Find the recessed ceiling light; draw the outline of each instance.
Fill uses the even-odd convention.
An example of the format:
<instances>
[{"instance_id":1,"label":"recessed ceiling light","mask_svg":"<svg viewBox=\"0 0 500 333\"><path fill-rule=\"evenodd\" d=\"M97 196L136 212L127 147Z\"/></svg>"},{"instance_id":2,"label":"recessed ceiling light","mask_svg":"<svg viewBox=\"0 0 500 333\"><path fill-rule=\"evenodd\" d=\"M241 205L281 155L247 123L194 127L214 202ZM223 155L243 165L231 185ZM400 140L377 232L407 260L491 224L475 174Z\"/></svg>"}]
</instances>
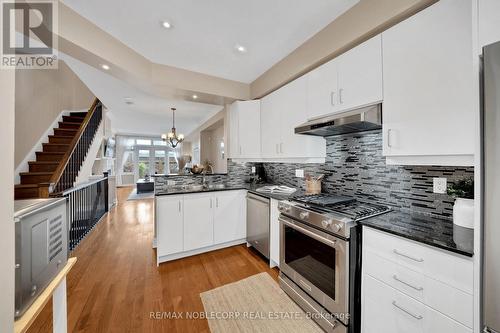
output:
<instances>
[{"instance_id":1,"label":"recessed ceiling light","mask_svg":"<svg viewBox=\"0 0 500 333\"><path fill-rule=\"evenodd\" d=\"M129 97L125 97L125 103L128 105L133 105L134 103L133 99Z\"/></svg>"},{"instance_id":2,"label":"recessed ceiling light","mask_svg":"<svg viewBox=\"0 0 500 333\"><path fill-rule=\"evenodd\" d=\"M166 21L161 21L162 28L163 26L166 29L171 29L173 27L171 23L170 22L165 20Z\"/></svg>"},{"instance_id":3,"label":"recessed ceiling light","mask_svg":"<svg viewBox=\"0 0 500 333\"><path fill-rule=\"evenodd\" d=\"M235 50L240 53L245 53L247 52L247 48L245 46L237 44L236 46L235 44Z\"/></svg>"},{"instance_id":4,"label":"recessed ceiling light","mask_svg":"<svg viewBox=\"0 0 500 333\"><path fill-rule=\"evenodd\" d=\"M192 96L193 99L197 99L198 97L196 94Z\"/></svg>"},{"instance_id":5,"label":"recessed ceiling light","mask_svg":"<svg viewBox=\"0 0 500 333\"><path fill-rule=\"evenodd\" d=\"M105 70L109 70L110 68L110 66L106 64L102 64L101 67L101 68Z\"/></svg>"}]
</instances>

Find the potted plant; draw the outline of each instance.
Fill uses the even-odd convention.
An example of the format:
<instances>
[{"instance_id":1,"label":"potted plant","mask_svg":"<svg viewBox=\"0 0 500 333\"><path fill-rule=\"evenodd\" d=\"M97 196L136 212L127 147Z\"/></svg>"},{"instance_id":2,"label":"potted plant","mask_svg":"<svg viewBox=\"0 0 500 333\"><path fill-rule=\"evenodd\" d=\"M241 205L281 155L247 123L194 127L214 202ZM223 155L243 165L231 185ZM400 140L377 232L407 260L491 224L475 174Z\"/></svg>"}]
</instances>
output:
<instances>
[{"instance_id":1,"label":"potted plant","mask_svg":"<svg viewBox=\"0 0 500 333\"><path fill-rule=\"evenodd\" d=\"M449 185L447 193L455 199L455 202L453 208L453 221L456 225L468 228L474 228L474 182L473 178L466 178Z\"/></svg>"}]
</instances>

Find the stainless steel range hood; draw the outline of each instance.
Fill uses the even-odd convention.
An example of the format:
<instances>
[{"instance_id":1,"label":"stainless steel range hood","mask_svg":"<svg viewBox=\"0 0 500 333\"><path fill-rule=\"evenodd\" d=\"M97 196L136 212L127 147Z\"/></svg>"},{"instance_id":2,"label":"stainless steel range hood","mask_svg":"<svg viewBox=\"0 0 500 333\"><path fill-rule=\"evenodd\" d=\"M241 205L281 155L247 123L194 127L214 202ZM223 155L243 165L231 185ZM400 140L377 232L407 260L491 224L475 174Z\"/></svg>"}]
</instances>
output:
<instances>
[{"instance_id":1,"label":"stainless steel range hood","mask_svg":"<svg viewBox=\"0 0 500 333\"><path fill-rule=\"evenodd\" d=\"M371 106L332 115L309 121L295 128L295 133L298 134L310 135L326 137L344 134L380 129L382 128L382 109L381 104Z\"/></svg>"}]
</instances>

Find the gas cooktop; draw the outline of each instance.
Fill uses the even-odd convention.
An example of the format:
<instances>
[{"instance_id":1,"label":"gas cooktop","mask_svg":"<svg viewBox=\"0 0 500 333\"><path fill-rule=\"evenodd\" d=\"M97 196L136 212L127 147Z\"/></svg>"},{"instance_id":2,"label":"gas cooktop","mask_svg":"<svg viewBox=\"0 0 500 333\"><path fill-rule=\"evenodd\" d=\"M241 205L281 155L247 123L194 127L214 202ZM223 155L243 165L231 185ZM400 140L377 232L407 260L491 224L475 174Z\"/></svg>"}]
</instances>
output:
<instances>
[{"instance_id":1,"label":"gas cooktop","mask_svg":"<svg viewBox=\"0 0 500 333\"><path fill-rule=\"evenodd\" d=\"M363 202L357 200L351 197L326 194L295 196L286 201L281 201L279 207L281 213L299 221L313 225L321 229L348 237L350 227L355 225L355 222L385 213L391 211L389 207L382 205Z\"/></svg>"}]
</instances>

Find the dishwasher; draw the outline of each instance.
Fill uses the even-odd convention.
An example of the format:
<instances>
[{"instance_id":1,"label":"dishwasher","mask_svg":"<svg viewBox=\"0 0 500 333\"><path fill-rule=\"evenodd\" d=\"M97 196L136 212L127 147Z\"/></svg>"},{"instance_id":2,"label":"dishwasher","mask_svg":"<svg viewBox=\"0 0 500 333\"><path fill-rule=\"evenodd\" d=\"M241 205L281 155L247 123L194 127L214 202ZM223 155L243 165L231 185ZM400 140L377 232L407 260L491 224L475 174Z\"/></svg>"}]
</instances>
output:
<instances>
[{"instance_id":1,"label":"dishwasher","mask_svg":"<svg viewBox=\"0 0 500 333\"><path fill-rule=\"evenodd\" d=\"M250 193L247 193L247 241L248 245L253 247L268 259L270 255L269 237L270 229L270 199Z\"/></svg>"}]
</instances>

